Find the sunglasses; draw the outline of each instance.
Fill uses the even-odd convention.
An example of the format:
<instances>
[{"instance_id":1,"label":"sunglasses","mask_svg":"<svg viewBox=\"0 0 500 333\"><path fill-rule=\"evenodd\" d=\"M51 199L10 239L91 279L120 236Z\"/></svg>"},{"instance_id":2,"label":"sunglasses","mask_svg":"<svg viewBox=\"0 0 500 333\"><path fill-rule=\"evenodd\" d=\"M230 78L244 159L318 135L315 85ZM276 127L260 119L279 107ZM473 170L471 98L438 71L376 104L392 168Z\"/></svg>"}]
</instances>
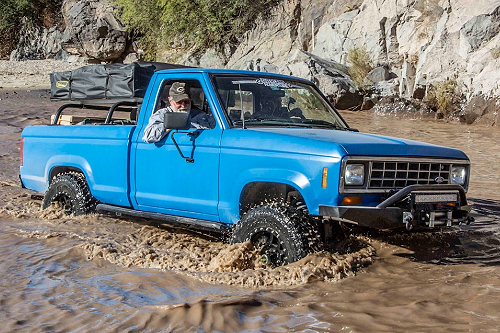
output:
<instances>
[{"instance_id":1,"label":"sunglasses","mask_svg":"<svg viewBox=\"0 0 500 333\"><path fill-rule=\"evenodd\" d=\"M186 100L181 100L177 102L173 101L178 105L187 105L191 104L191 101L188 99L184 99Z\"/></svg>"}]
</instances>

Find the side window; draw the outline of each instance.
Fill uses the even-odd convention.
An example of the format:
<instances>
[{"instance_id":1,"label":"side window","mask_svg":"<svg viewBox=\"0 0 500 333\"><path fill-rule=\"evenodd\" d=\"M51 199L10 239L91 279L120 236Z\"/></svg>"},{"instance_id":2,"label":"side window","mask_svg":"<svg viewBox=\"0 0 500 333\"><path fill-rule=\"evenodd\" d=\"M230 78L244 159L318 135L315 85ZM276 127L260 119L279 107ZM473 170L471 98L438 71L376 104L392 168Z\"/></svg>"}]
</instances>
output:
<instances>
[{"instance_id":1,"label":"side window","mask_svg":"<svg viewBox=\"0 0 500 333\"><path fill-rule=\"evenodd\" d=\"M215 121L211 110L208 104L203 88L198 80L190 79L175 79L173 80L166 80L162 85L155 108L156 111L165 108L169 108L173 111L182 111L186 109L186 105L184 100L189 99L189 110L191 118L191 128L212 129L215 127Z\"/></svg>"}]
</instances>

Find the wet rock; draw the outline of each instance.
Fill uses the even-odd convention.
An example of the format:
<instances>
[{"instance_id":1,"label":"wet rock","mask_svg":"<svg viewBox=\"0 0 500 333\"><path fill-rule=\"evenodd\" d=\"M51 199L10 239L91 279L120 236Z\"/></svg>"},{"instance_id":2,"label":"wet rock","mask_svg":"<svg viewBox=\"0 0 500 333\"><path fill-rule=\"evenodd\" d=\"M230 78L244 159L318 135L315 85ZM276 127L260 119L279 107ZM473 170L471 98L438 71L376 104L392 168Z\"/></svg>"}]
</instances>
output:
<instances>
[{"instance_id":1,"label":"wet rock","mask_svg":"<svg viewBox=\"0 0 500 333\"><path fill-rule=\"evenodd\" d=\"M469 124L471 124L479 120L484 123L488 123L492 125L496 124L498 116L498 111L500 104L500 100L497 98L488 98L483 95L479 95L472 98L471 100L461 113L459 117L460 121Z\"/></svg>"},{"instance_id":2,"label":"wet rock","mask_svg":"<svg viewBox=\"0 0 500 333\"><path fill-rule=\"evenodd\" d=\"M415 99L417 99L422 100L425 96L426 90L426 86L422 85L416 85L414 89L412 97Z\"/></svg>"},{"instance_id":3,"label":"wet rock","mask_svg":"<svg viewBox=\"0 0 500 333\"><path fill-rule=\"evenodd\" d=\"M368 97L364 97L363 99L363 103L362 103L360 111L361 110L368 110L372 109L375 105L376 104L374 100L373 99Z\"/></svg>"},{"instance_id":4,"label":"wet rock","mask_svg":"<svg viewBox=\"0 0 500 333\"><path fill-rule=\"evenodd\" d=\"M435 117L435 112L428 108L423 102L415 100L410 99L406 99L391 97L383 97L373 108L374 112L379 115L390 115L413 118L431 117Z\"/></svg>"}]
</instances>

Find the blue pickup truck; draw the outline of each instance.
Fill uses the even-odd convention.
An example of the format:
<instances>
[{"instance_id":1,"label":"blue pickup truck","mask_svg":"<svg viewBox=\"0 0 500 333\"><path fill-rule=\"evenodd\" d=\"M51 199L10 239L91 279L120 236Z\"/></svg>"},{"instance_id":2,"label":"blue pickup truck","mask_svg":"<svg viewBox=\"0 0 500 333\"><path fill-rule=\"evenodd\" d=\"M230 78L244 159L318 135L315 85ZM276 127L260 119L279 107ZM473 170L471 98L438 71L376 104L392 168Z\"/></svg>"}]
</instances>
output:
<instances>
[{"instance_id":1,"label":"blue pickup truck","mask_svg":"<svg viewBox=\"0 0 500 333\"><path fill-rule=\"evenodd\" d=\"M77 75L69 73L53 80L53 98L63 89L69 101L58 109L50 125L29 126L22 131L20 179L22 186L44 194L43 209L55 204L69 214L87 214L95 211L149 218L201 228L231 231L231 242L251 241L261 252L263 261L275 266L297 261L320 244L332 238L332 227L339 223L381 229L433 229L471 222L466 195L470 172L469 158L460 150L408 140L363 133L351 128L312 82L300 78L260 72L190 68L151 71L140 97L126 94L117 100L106 86L93 84L79 97ZM167 104L169 90L175 82L183 82L195 108L213 119L213 127L199 129L189 127L189 118L174 111L163 121L166 134L159 142L149 143L142 138L150 117ZM76 117L66 121L62 113L70 108L91 112L104 109L105 117ZM107 84L111 81L112 73L104 73ZM138 81L130 76L128 86ZM119 113L129 115L119 119L114 116ZM73 76L75 81L68 89Z\"/></svg>"}]
</instances>

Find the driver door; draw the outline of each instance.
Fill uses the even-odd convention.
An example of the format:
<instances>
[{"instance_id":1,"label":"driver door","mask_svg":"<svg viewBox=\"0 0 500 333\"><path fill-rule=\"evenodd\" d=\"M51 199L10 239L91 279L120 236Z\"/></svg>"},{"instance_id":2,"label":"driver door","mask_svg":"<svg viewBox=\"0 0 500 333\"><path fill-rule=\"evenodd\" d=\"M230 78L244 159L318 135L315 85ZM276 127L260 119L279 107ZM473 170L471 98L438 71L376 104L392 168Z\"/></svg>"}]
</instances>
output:
<instances>
[{"instance_id":1,"label":"driver door","mask_svg":"<svg viewBox=\"0 0 500 333\"><path fill-rule=\"evenodd\" d=\"M138 208L142 210L209 220L218 221L218 194L220 142L222 131L220 124L216 120L214 129L190 129L196 131L196 135L190 135L184 131L174 132L174 137L183 155L192 158L193 162L189 163L181 156L174 143L171 136L173 131L157 143L147 143L142 140L144 129L152 112L165 103L165 94L173 82L180 81L185 82L190 88L190 96L192 103L192 107L202 108L209 112L211 108L204 96L207 89L206 84L201 74L185 74L177 77L165 74L156 79L154 91L159 91L154 108L147 108L148 114L144 114L143 127L138 134L135 152L135 198Z\"/></svg>"}]
</instances>

